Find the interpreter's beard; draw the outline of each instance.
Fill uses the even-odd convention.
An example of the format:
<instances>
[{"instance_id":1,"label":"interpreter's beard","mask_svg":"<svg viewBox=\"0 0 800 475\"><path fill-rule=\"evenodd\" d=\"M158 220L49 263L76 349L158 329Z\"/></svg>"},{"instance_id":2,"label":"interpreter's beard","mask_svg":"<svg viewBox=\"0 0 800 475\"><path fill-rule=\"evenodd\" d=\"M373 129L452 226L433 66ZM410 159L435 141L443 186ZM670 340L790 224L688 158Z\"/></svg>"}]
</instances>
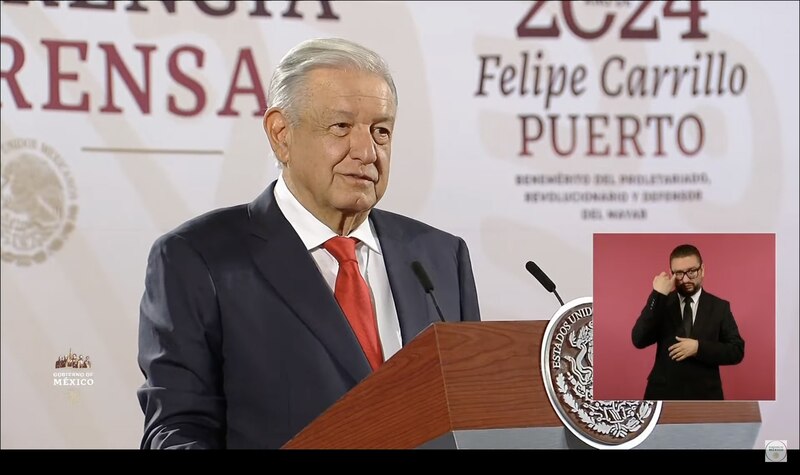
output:
<instances>
[{"instance_id":1,"label":"interpreter's beard","mask_svg":"<svg viewBox=\"0 0 800 475\"><path fill-rule=\"evenodd\" d=\"M698 288L693 282L689 282L683 283L677 286L677 291L681 296L687 297L692 295L697 292Z\"/></svg>"}]
</instances>

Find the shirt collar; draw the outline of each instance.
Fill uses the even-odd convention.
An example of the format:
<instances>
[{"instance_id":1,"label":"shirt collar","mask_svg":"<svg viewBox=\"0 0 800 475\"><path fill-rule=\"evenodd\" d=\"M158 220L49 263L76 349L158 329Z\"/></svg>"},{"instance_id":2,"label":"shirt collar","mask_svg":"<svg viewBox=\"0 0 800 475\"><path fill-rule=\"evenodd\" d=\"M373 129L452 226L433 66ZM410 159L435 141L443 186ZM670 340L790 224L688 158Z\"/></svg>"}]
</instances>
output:
<instances>
[{"instance_id":1,"label":"shirt collar","mask_svg":"<svg viewBox=\"0 0 800 475\"><path fill-rule=\"evenodd\" d=\"M319 220L298 201L288 188L281 173L274 189L274 194L277 205L299 236L307 250L311 251L325 243L329 239L338 236L331 229ZM351 231L348 237L356 238L375 252L380 253L380 247L376 236L369 219L365 219L358 227Z\"/></svg>"}]
</instances>

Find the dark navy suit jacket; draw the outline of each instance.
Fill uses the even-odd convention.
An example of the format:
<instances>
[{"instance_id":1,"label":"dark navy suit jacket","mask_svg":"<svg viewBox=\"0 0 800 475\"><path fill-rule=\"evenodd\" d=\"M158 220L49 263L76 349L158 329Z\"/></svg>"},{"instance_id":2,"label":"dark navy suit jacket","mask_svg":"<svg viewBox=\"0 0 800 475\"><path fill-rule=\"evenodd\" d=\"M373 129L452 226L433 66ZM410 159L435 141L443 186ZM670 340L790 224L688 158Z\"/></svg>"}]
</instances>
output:
<instances>
[{"instance_id":1,"label":"dark navy suit jacket","mask_svg":"<svg viewBox=\"0 0 800 475\"><path fill-rule=\"evenodd\" d=\"M279 448L372 371L346 319L311 256L274 201L274 182L252 203L211 212L190 221L156 240L149 256L144 293L140 308L139 349L138 363L147 380L137 393L145 418L142 448ZM480 321L477 295L467 247L462 239L400 215L373 209L369 215L380 242L405 345L439 316L411 269L411 262L420 260L433 281L438 302L447 321Z\"/></svg>"},{"instance_id":2,"label":"dark navy suit jacket","mask_svg":"<svg viewBox=\"0 0 800 475\"><path fill-rule=\"evenodd\" d=\"M644 348L656 342L657 347L654 365L648 379L644 400L720 400L724 398L719 369L719 365L730 365L740 363L744 356L744 341L739 334L738 327L731 312L729 302L712 295L703 289L699 299L695 320L690 337L699 341L698 354L679 362L670 359L668 348L677 342L676 336L684 337L679 299L676 291L666 296L654 290L650 295L646 304L632 331L632 342L638 348Z\"/></svg>"}]
</instances>

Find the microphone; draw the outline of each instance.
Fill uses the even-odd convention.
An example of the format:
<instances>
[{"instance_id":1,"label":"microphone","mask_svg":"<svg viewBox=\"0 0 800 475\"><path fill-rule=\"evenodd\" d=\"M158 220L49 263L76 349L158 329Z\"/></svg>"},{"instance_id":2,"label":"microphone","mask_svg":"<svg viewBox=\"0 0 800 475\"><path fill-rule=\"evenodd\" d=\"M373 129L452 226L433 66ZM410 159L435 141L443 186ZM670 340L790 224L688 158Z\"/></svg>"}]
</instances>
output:
<instances>
[{"instance_id":1,"label":"microphone","mask_svg":"<svg viewBox=\"0 0 800 475\"><path fill-rule=\"evenodd\" d=\"M556 297L562 306L565 305L563 301L556 290L556 286L548 276L532 261L528 261L525 266L529 273L533 275L548 292L554 293Z\"/></svg>"},{"instance_id":2,"label":"microphone","mask_svg":"<svg viewBox=\"0 0 800 475\"><path fill-rule=\"evenodd\" d=\"M433 284L421 263L418 261L414 261L411 265L413 271L426 293L430 295L435 306L439 318L443 323L446 322L441 310L435 297Z\"/></svg>"}]
</instances>

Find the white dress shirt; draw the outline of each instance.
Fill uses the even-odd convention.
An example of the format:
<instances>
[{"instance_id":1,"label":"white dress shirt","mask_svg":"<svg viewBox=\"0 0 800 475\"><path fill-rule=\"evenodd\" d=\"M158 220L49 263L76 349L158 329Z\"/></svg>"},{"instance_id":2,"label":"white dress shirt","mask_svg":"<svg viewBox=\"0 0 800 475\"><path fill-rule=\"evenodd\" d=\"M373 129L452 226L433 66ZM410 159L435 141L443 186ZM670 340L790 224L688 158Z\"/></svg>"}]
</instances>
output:
<instances>
[{"instance_id":1,"label":"white dress shirt","mask_svg":"<svg viewBox=\"0 0 800 475\"><path fill-rule=\"evenodd\" d=\"M370 222L368 218L347 236L360 240L356 247L356 255L361 273L370 289L372 301L377 318L378 330L385 360L387 360L402 347L402 340L399 321L379 241ZM322 245L329 239L338 236L329 227L320 221L300 203L288 188L282 175L278 178L274 191L276 203L290 224L297 233L319 269L325 281L333 293L339 266L338 262Z\"/></svg>"},{"instance_id":2,"label":"white dress shirt","mask_svg":"<svg viewBox=\"0 0 800 475\"><path fill-rule=\"evenodd\" d=\"M692 309L692 318L693 326L696 319L697 309L699 300L702 290L703 289L699 288L696 293L690 296L692 299L691 307ZM679 295L680 299L681 315L683 315L685 304L686 298L680 294Z\"/></svg>"}]
</instances>

